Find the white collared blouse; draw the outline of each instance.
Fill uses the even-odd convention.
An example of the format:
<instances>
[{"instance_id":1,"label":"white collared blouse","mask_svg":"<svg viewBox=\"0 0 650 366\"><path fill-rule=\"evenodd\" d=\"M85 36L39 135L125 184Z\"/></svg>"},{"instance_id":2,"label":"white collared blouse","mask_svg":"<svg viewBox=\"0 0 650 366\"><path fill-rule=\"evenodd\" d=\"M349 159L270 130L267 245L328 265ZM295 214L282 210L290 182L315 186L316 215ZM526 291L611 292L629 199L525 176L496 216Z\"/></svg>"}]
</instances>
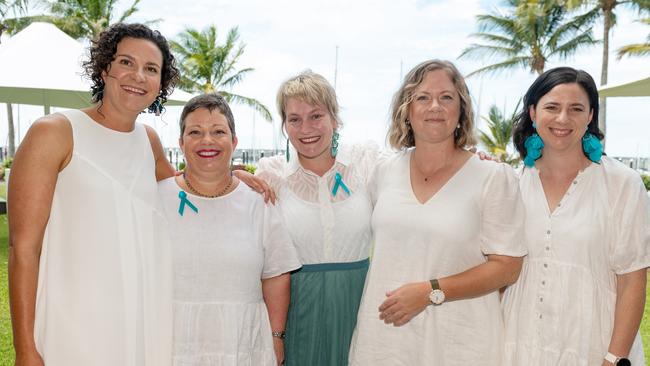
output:
<instances>
[{"instance_id":1,"label":"white collared blouse","mask_svg":"<svg viewBox=\"0 0 650 366\"><path fill-rule=\"evenodd\" d=\"M372 212L372 205L368 188L374 168L382 157L378 145L371 143L352 145L340 145L334 165L322 177L302 167L299 163L295 149L291 148L289 161L283 156L260 159L256 175L268 181L279 197L278 203L299 256L303 264L355 262L367 258L369 254L371 239L370 219ZM342 177L338 189L334 189L337 184L337 173Z\"/></svg>"}]
</instances>

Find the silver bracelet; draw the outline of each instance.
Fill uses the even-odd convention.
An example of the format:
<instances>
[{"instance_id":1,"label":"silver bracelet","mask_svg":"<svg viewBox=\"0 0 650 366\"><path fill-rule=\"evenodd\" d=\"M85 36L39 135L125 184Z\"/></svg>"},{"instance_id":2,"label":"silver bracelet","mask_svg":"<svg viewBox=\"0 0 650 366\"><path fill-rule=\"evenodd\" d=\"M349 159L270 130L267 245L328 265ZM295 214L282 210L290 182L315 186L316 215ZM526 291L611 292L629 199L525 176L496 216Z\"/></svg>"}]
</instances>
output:
<instances>
[{"instance_id":1,"label":"silver bracelet","mask_svg":"<svg viewBox=\"0 0 650 366\"><path fill-rule=\"evenodd\" d=\"M284 339L285 337L285 331L272 331L272 336L277 338Z\"/></svg>"}]
</instances>

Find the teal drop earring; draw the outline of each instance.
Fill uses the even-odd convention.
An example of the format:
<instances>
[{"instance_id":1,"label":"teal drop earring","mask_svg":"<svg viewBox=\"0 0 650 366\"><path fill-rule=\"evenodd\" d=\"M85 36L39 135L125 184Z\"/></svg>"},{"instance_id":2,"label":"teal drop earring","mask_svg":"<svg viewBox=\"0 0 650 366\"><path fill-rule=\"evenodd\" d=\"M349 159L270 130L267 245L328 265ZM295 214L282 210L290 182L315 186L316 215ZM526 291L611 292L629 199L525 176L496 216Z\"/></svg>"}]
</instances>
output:
<instances>
[{"instance_id":1,"label":"teal drop earring","mask_svg":"<svg viewBox=\"0 0 650 366\"><path fill-rule=\"evenodd\" d=\"M286 147L285 154L286 162L289 162L290 158L290 153L289 148L290 150L290 145L289 138L287 138L286 143Z\"/></svg>"},{"instance_id":2,"label":"teal drop earring","mask_svg":"<svg viewBox=\"0 0 650 366\"><path fill-rule=\"evenodd\" d=\"M582 139L582 144L583 150L585 154L592 162L599 163L603 154L603 148L602 144L598 138L593 134L589 132L586 132Z\"/></svg>"},{"instance_id":3,"label":"teal drop earring","mask_svg":"<svg viewBox=\"0 0 650 366\"><path fill-rule=\"evenodd\" d=\"M336 129L333 132L331 146L331 156L335 158L338 152L338 145L339 147L338 141L340 136Z\"/></svg>"},{"instance_id":4,"label":"teal drop earring","mask_svg":"<svg viewBox=\"0 0 650 366\"><path fill-rule=\"evenodd\" d=\"M536 131L536 123L533 121L532 126L534 130L533 134L526 138L524 145L526 151L526 155L524 159L524 164L528 167L532 167L535 165L535 161L541 157L544 144L540 136Z\"/></svg>"}]
</instances>

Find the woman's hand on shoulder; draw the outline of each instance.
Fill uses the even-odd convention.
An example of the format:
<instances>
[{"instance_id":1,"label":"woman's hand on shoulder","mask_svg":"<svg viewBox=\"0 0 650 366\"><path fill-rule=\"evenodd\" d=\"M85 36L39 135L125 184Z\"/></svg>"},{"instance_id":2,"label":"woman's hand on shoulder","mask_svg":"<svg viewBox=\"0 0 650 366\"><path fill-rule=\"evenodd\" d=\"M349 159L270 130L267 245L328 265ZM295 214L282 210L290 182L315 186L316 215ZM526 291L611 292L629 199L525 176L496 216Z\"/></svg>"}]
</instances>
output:
<instances>
[{"instance_id":1,"label":"woman's hand on shoulder","mask_svg":"<svg viewBox=\"0 0 650 366\"><path fill-rule=\"evenodd\" d=\"M277 198L275 192L268 183L264 180L244 170L234 170L233 174L252 189L264 196L264 200L267 204L269 201L273 204L276 204Z\"/></svg>"},{"instance_id":2,"label":"woman's hand on shoulder","mask_svg":"<svg viewBox=\"0 0 650 366\"><path fill-rule=\"evenodd\" d=\"M379 306L379 318L387 324L392 324L396 326L404 325L421 312L430 304L429 295L431 291L431 284L427 281L424 282L410 283L404 285L394 290L388 291L386 294L387 299Z\"/></svg>"},{"instance_id":3,"label":"woman's hand on shoulder","mask_svg":"<svg viewBox=\"0 0 650 366\"><path fill-rule=\"evenodd\" d=\"M496 161L495 157L494 157L488 153L483 151L478 151L476 147L472 147L467 150L470 152L478 155L480 160Z\"/></svg>"}]
</instances>

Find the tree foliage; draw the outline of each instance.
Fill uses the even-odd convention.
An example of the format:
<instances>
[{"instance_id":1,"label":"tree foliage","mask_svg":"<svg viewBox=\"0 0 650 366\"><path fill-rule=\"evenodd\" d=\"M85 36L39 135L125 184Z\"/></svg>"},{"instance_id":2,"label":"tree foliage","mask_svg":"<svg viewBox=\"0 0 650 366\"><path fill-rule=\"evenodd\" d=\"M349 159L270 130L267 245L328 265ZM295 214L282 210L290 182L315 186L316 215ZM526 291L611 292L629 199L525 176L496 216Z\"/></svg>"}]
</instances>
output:
<instances>
[{"instance_id":1,"label":"tree foliage","mask_svg":"<svg viewBox=\"0 0 650 366\"><path fill-rule=\"evenodd\" d=\"M480 117L488 124L488 131L479 130L479 138L482 143L490 154L495 157L500 161L510 164L516 164L520 159L508 152L508 148L511 144L512 138L513 126L517 115L518 103L512 114L507 117L496 105L492 105L489 110L488 116Z\"/></svg>"},{"instance_id":2,"label":"tree foliage","mask_svg":"<svg viewBox=\"0 0 650 366\"><path fill-rule=\"evenodd\" d=\"M470 57L478 59L489 58L497 59L497 62L480 68L472 72L468 76L479 74L490 73L521 68L540 74L544 71L548 60L552 58L565 59L571 56L581 49L592 45L597 42L593 37L591 30L588 26L590 19L588 15L570 16L567 8L556 0L541 0L537 1L515 0L507 0L504 14L497 11L487 14L482 14L477 16L479 32L471 35L480 41L473 44L463 50L460 57Z\"/></svg>"},{"instance_id":3,"label":"tree foliage","mask_svg":"<svg viewBox=\"0 0 650 366\"><path fill-rule=\"evenodd\" d=\"M268 121L272 120L271 114L265 105L253 98L233 93L232 89L243 80L245 76L255 69L247 68L238 69L237 64L244 51L245 45L239 41L239 34L237 26L229 30L223 43L219 43L218 38L219 34L215 25L211 25L200 31L193 28L188 28L177 36L177 39L170 42L172 50L178 59L182 77L181 78L180 87L188 92L217 93L222 94L227 101L246 105L252 108Z\"/></svg>"}]
</instances>

